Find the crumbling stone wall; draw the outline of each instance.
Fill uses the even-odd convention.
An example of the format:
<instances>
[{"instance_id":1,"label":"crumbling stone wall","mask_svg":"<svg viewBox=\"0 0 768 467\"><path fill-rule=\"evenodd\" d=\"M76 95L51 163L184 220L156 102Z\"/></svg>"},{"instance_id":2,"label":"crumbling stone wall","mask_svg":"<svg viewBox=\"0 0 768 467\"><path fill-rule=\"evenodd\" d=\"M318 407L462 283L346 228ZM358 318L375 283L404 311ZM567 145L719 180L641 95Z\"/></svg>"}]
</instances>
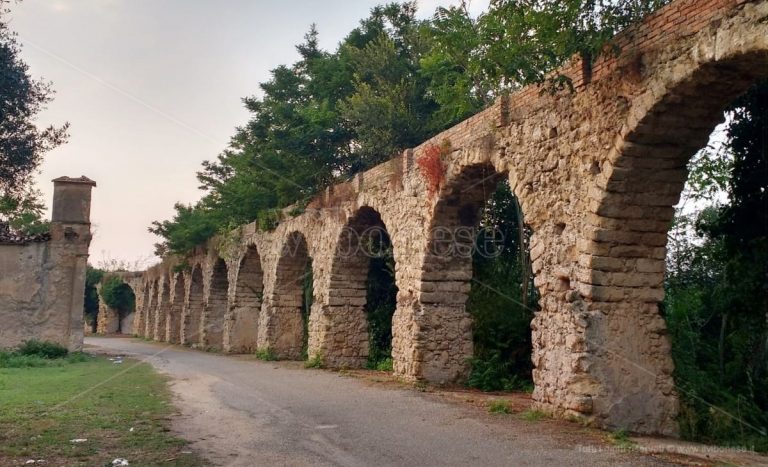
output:
<instances>
[{"instance_id":1,"label":"crumbling stone wall","mask_svg":"<svg viewBox=\"0 0 768 467\"><path fill-rule=\"evenodd\" d=\"M677 0L613 39L623 52L617 56L606 54L590 68L575 59L560 71L574 83L574 92L549 93L536 86L525 88L425 143L318 195L301 215L291 216L288 209L274 231L262 232L252 223L237 230L237 241L214 239L184 260L171 258L144 273L144 319L149 319L156 282L180 269L184 287L180 341L190 345L218 345L218 341L206 340L204 313L223 305L219 294L211 301L211 290L228 289L221 347L225 352L267 347L284 357L297 358L304 337L300 319L301 287L297 286L311 257L314 295L309 324L309 355L322 357L331 366L360 366L367 355L367 331L362 314L365 298L360 281L368 263L353 249L355 234L373 224L385 228L392 241L398 294L393 324L393 356L395 373L407 379L449 382L466 378L472 350L472 320L465 307L472 277L470 238L462 234L479 223L477 214L499 180L507 179L532 230L531 259L541 303L532 324L535 406L561 416L579 416L605 427L624 427L635 431L674 434L677 405L669 340L657 304L662 300L666 236L686 175L686 163L721 119L725 105L759 79L768 77L768 1L710 0ZM449 148L441 158L446 177L433 193L416 162L435 146ZM213 272L223 259L227 275Z\"/></svg>"},{"instance_id":2,"label":"crumbling stone wall","mask_svg":"<svg viewBox=\"0 0 768 467\"><path fill-rule=\"evenodd\" d=\"M54 194L50 235L38 242L22 238L9 239L0 234L0 324L0 348L14 347L29 339L35 339L56 342L74 351L82 349L84 328L83 309L86 265L90 240L90 210L91 190L96 184L85 177L76 178L62 177L54 180Z\"/></svg>"}]
</instances>

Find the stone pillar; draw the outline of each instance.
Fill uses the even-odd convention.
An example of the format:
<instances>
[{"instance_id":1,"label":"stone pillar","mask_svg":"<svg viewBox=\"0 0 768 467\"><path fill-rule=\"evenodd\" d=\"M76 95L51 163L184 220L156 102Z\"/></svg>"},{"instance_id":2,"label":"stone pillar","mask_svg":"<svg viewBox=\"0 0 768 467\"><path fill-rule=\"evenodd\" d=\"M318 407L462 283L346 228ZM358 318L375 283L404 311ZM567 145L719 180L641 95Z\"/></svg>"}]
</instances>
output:
<instances>
[{"instance_id":1,"label":"stone pillar","mask_svg":"<svg viewBox=\"0 0 768 467\"><path fill-rule=\"evenodd\" d=\"M324 305L319 303L313 304L309 320L308 358L321 358L323 363L332 368L360 368L364 367L369 356L369 341L367 317L363 307L365 303L364 288L361 297L347 297L333 296L329 299L331 304ZM340 291L331 291L332 295Z\"/></svg>"},{"instance_id":2,"label":"stone pillar","mask_svg":"<svg viewBox=\"0 0 768 467\"><path fill-rule=\"evenodd\" d=\"M273 299L263 302L259 320L259 327L257 341L257 347L261 350L268 349L281 359L290 359L295 360L300 359L302 351L303 324L301 312L301 297L297 298L283 298L280 305L275 304ZM292 300L296 301L291 307L285 303Z\"/></svg>"},{"instance_id":3,"label":"stone pillar","mask_svg":"<svg viewBox=\"0 0 768 467\"><path fill-rule=\"evenodd\" d=\"M81 350L83 343L83 316L85 280L89 245L91 240L90 219L91 189L97 185L93 181L83 176L79 178L61 177L53 180L54 186L51 226L51 256L54 260L57 275L68 275L71 279L68 290L57 291L55 302L57 313L69 315L69 332L65 340L69 350Z\"/></svg>"},{"instance_id":4,"label":"stone pillar","mask_svg":"<svg viewBox=\"0 0 768 467\"><path fill-rule=\"evenodd\" d=\"M394 373L408 380L423 380L440 384L462 382L469 374L469 363L473 350L471 317L463 304L449 305L445 304L423 303L412 300L398 300L398 306L393 318L393 331L392 352Z\"/></svg>"}]
</instances>

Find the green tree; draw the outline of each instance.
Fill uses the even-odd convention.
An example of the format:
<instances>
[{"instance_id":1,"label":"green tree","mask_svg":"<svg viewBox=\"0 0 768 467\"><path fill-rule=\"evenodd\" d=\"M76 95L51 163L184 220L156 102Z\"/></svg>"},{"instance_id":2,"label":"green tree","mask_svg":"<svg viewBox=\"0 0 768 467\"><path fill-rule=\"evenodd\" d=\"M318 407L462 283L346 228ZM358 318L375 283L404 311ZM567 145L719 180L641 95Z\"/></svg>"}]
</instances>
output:
<instances>
[{"instance_id":1,"label":"green tree","mask_svg":"<svg viewBox=\"0 0 768 467\"><path fill-rule=\"evenodd\" d=\"M50 83L34 80L30 75L28 66L20 57L21 51L15 33L8 28L7 19L8 10L6 1L0 1L0 136L0 194L5 198L19 198L27 189L32 175L41 162L44 154L65 141L67 126L39 128L35 123L35 118L51 100L53 93Z\"/></svg>"},{"instance_id":2,"label":"green tree","mask_svg":"<svg viewBox=\"0 0 768 467\"><path fill-rule=\"evenodd\" d=\"M38 190L28 189L12 194L0 195L0 220L2 220L13 230L23 235L33 235L45 233L49 230L49 222L43 219L43 214L46 208L40 198L42 195Z\"/></svg>"}]
</instances>

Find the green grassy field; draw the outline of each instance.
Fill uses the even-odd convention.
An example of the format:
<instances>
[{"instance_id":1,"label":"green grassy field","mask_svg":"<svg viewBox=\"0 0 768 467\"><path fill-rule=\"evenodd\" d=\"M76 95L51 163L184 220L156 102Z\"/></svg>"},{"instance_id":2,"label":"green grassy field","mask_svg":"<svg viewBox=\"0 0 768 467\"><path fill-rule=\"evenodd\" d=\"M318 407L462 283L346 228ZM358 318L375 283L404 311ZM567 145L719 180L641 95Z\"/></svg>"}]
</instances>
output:
<instances>
[{"instance_id":1,"label":"green grassy field","mask_svg":"<svg viewBox=\"0 0 768 467\"><path fill-rule=\"evenodd\" d=\"M148 365L127 359L121 364L116 364L103 357L78 356L77 358L50 360L36 367L7 368L0 364L0 465L22 465L29 460L45 459L44 465L69 466L83 465L92 466L112 465L113 458L125 458L133 466L169 465L190 466L204 465L200 458L185 451L185 442L168 433L169 417L174 413L166 380ZM88 439L75 444L72 439Z\"/></svg>"}]
</instances>

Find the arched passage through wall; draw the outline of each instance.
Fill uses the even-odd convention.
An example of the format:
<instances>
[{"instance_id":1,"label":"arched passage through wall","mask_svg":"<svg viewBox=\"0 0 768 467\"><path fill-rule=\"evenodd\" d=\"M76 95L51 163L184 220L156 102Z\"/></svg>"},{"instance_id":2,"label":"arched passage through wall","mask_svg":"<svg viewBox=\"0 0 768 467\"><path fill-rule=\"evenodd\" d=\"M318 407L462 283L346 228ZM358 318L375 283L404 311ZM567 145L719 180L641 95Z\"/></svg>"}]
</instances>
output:
<instances>
[{"instance_id":1,"label":"arched passage through wall","mask_svg":"<svg viewBox=\"0 0 768 467\"><path fill-rule=\"evenodd\" d=\"M263 273L261 259L256 245L249 245L239 265L236 284L234 302L230 317L225 324L225 335L229 340L225 346L229 352L244 353L251 353L257 349L257 344L259 320L263 299Z\"/></svg>"},{"instance_id":2,"label":"arched passage through wall","mask_svg":"<svg viewBox=\"0 0 768 467\"><path fill-rule=\"evenodd\" d=\"M189 283L189 292L186 311L183 315L183 332L181 338L182 344L187 345L197 345L201 343L201 338L200 334L203 308L203 285L202 266L198 264L193 267L191 272L188 277Z\"/></svg>"},{"instance_id":3,"label":"arched passage through wall","mask_svg":"<svg viewBox=\"0 0 768 467\"><path fill-rule=\"evenodd\" d=\"M122 334L131 334L133 329L133 321L136 315L136 295L134 289L130 284L124 282L121 286L121 302L124 304L118 308L118 323L116 332Z\"/></svg>"},{"instance_id":4,"label":"arched passage through wall","mask_svg":"<svg viewBox=\"0 0 768 467\"><path fill-rule=\"evenodd\" d=\"M396 307L397 288L391 239L379 212L369 206L362 206L351 217L341 232L333 255L327 301L315 306L310 317L310 331L309 358L321 357L327 365L337 367L361 367L367 365L374 367L382 364L391 357L392 327L392 316Z\"/></svg>"},{"instance_id":5,"label":"arched passage through wall","mask_svg":"<svg viewBox=\"0 0 768 467\"><path fill-rule=\"evenodd\" d=\"M268 350L280 358L297 359L302 357L306 338L305 321L307 302L305 295L305 286L312 277L312 259L309 254L306 238L301 232L295 231L288 235L280 253L276 267L276 279L274 288L266 298L259 321L258 347L262 350Z\"/></svg>"},{"instance_id":6,"label":"arched passage through wall","mask_svg":"<svg viewBox=\"0 0 768 467\"><path fill-rule=\"evenodd\" d=\"M173 292L171 296L171 301L166 325L166 336L167 342L175 344L180 343L182 316L184 305L185 290L184 287L184 278L182 273L176 273L171 280L171 284L173 284Z\"/></svg>"},{"instance_id":7,"label":"arched passage through wall","mask_svg":"<svg viewBox=\"0 0 768 467\"><path fill-rule=\"evenodd\" d=\"M400 304L396 317L399 329L414 329L408 336L394 335L393 354L396 374L434 381L466 381L471 371L470 361L481 373L493 366L497 378L478 384L483 389L510 389L509 381L531 381L531 338L530 323L537 307L535 290L532 285L528 247L531 231L522 222L522 213L515 197L509 188L506 172L499 173L491 163L482 160L463 166L448 177L435 205L428 234L429 241L423 265L417 302Z\"/></svg>"},{"instance_id":8,"label":"arched passage through wall","mask_svg":"<svg viewBox=\"0 0 768 467\"><path fill-rule=\"evenodd\" d=\"M205 308L205 312L202 325L203 333L203 343L204 347L220 350L223 348L223 340L224 320L227 313L228 301L228 274L226 262L221 258L217 258L213 266L208 299Z\"/></svg>"},{"instance_id":9,"label":"arched passage through wall","mask_svg":"<svg viewBox=\"0 0 768 467\"><path fill-rule=\"evenodd\" d=\"M676 433L677 399L672 373L674 369L666 325L657 305L664 299L664 288L668 234L688 174L687 165L694 154L705 146L716 125L723 121L725 108L752 85L768 76L768 50L730 56L722 49L722 60L705 63L680 63L679 68L688 67L690 71L673 82L663 75L657 78L662 82L647 85L656 92L656 98L637 99L629 120L621 137L601 170L597 185L589 194L594 206L588 214L589 229L580 252L580 293L595 313L586 330L585 342L592 359L589 374L600 382L592 392L591 412L604 417L606 426L634 426L638 431ZM622 378L610 378L603 376L622 372Z\"/></svg>"},{"instance_id":10,"label":"arched passage through wall","mask_svg":"<svg viewBox=\"0 0 768 467\"><path fill-rule=\"evenodd\" d=\"M98 288L100 306L98 318L98 325L97 332L104 334L129 334L133 332L133 322L136 315L137 306L136 295L132 286L124 281L123 278L117 275L112 275L105 278Z\"/></svg>"}]
</instances>

